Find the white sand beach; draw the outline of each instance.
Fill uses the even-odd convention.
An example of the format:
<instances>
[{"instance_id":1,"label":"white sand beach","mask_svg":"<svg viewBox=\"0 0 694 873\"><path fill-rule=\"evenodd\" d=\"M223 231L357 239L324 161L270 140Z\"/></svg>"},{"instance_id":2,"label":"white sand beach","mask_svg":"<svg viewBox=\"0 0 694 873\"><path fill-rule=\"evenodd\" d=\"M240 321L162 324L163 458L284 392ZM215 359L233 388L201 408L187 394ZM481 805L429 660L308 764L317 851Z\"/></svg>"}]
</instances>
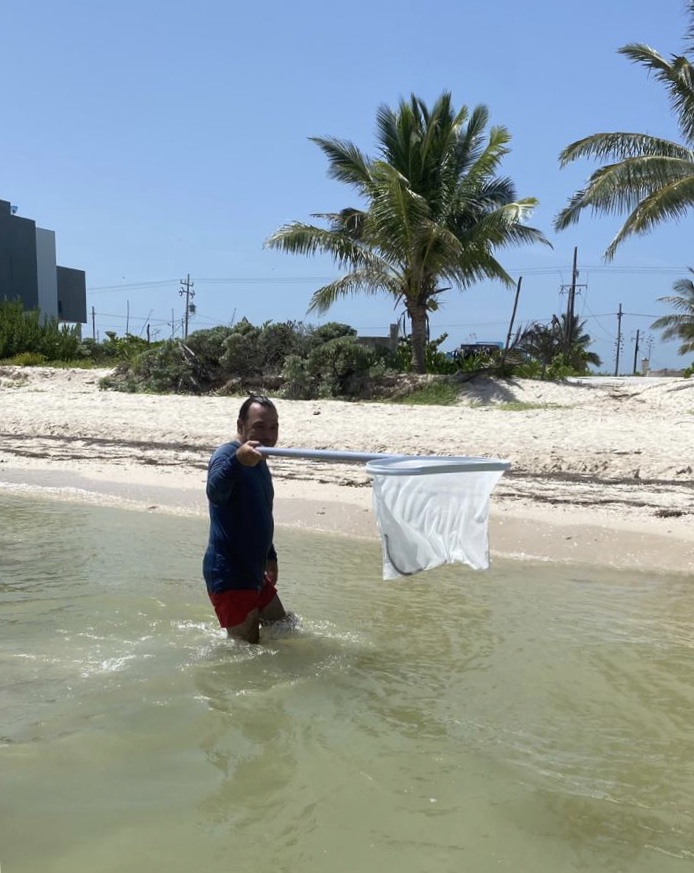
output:
<instances>
[{"instance_id":1,"label":"white sand beach","mask_svg":"<svg viewBox=\"0 0 694 873\"><path fill-rule=\"evenodd\" d=\"M415 454L466 455L506 458L513 464L493 493L490 535L492 554L552 561L565 561L687 573L694 570L694 379L660 378L585 379L564 383L475 380L465 386L458 406L408 406L389 403L278 400L281 446ZM0 488L36 492L45 497L121 505L148 511L206 514L205 469L211 450L234 435L237 412L242 398L138 395L99 390L99 379L109 371L0 367ZM356 536L378 536L371 506L370 480L362 466L273 458L277 523Z\"/></svg>"}]
</instances>

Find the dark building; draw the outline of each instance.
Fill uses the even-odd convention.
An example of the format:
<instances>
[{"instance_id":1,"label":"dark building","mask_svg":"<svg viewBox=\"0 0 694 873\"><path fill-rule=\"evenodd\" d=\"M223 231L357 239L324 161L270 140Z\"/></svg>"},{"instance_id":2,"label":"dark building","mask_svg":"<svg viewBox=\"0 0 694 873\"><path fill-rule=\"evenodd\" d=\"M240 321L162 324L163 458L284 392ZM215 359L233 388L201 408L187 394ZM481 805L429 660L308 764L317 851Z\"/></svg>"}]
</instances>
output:
<instances>
[{"instance_id":1,"label":"dark building","mask_svg":"<svg viewBox=\"0 0 694 873\"><path fill-rule=\"evenodd\" d=\"M0 299L20 300L26 310L39 309L45 317L53 317L65 322L87 323L85 271L56 266L55 232L36 227L34 221L16 215L10 203L0 199Z\"/></svg>"}]
</instances>

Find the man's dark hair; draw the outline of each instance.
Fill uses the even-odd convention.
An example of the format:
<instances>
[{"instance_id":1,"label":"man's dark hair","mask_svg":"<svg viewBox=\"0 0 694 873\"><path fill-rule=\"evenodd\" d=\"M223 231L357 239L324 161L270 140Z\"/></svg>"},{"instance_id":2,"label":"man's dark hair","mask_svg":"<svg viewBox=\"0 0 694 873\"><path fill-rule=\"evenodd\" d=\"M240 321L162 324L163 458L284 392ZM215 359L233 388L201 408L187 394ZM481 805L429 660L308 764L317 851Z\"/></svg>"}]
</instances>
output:
<instances>
[{"instance_id":1,"label":"man's dark hair","mask_svg":"<svg viewBox=\"0 0 694 873\"><path fill-rule=\"evenodd\" d=\"M276 411L276 408L274 404L267 396L251 394L243 403L240 408L238 416L239 420L245 424L247 422L250 408L253 404L257 404L271 410Z\"/></svg>"}]
</instances>

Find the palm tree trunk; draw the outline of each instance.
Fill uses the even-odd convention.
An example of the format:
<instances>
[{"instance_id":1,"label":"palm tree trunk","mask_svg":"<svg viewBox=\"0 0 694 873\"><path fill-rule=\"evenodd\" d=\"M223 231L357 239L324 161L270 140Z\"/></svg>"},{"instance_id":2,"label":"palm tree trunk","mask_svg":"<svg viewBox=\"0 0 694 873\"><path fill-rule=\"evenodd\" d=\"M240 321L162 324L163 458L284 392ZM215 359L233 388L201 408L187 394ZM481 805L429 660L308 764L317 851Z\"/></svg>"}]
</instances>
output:
<instances>
[{"instance_id":1,"label":"palm tree trunk","mask_svg":"<svg viewBox=\"0 0 694 873\"><path fill-rule=\"evenodd\" d=\"M413 303L408 306L408 312L410 316L412 325L412 367L414 373L421 374L426 373L426 354L427 332L427 311L426 304L418 303Z\"/></svg>"}]
</instances>

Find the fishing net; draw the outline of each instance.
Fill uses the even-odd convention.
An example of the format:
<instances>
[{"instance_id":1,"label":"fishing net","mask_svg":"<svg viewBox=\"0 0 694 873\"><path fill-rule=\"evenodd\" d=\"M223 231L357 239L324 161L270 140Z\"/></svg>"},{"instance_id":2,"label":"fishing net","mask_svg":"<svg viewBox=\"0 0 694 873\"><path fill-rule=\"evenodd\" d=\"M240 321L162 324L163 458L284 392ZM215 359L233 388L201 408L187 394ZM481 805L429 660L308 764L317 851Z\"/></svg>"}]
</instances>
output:
<instances>
[{"instance_id":1,"label":"fishing net","mask_svg":"<svg viewBox=\"0 0 694 873\"><path fill-rule=\"evenodd\" d=\"M372 476L374 510L381 537L383 556L383 579L392 579L407 576L445 564L462 563L476 569L486 569L489 563L488 526L490 495L509 464L503 461L473 458L400 457L374 460L367 463L366 470Z\"/></svg>"},{"instance_id":2,"label":"fishing net","mask_svg":"<svg viewBox=\"0 0 694 873\"><path fill-rule=\"evenodd\" d=\"M365 462L373 481L373 503L383 549L383 579L390 579L410 575L448 563L462 563L476 569L486 569L489 564L488 525L490 496L496 484L510 465L507 461L486 458L391 455L376 453L290 448L271 448L260 446L257 451L270 456L311 459L339 463Z\"/></svg>"}]
</instances>

